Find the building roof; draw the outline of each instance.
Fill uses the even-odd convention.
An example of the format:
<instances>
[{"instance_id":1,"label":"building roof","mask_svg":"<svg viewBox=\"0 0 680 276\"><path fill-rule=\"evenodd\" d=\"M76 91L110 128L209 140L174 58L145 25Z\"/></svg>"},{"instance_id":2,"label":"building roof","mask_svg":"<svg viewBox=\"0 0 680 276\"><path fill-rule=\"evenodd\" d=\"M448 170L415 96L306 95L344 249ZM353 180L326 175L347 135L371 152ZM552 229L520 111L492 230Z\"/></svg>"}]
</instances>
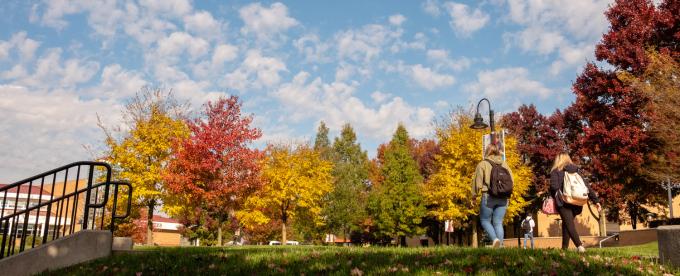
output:
<instances>
[{"instance_id":1,"label":"building roof","mask_svg":"<svg viewBox=\"0 0 680 276\"><path fill-rule=\"evenodd\" d=\"M32 185L30 190L30 194L35 195L50 195L50 193L42 189L42 193L39 185ZM29 190L29 185L27 184L23 184L19 186L19 194L27 194ZM18 187L14 187L7 190L10 193L16 193ZM0 184L0 189L1 189L9 185L10 184Z\"/></svg>"}]
</instances>

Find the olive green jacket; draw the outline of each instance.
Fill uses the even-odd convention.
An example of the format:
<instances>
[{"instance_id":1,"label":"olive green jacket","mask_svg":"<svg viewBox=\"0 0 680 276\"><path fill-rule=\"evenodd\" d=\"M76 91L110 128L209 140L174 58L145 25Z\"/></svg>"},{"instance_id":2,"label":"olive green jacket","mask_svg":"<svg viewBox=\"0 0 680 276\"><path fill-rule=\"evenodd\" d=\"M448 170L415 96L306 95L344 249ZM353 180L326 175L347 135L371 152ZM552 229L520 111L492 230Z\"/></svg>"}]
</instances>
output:
<instances>
[{"instance_id":1,"label":"olive green jacket","mask_svg":"<svg viewBox=\"0 0 680 276\"><path fill-rule=\"evenodd\" d=\"M490 181L492 166L488 161L483 160L478 163L472 183L472 195L475 196L478 192L484 193L488 192L489 188L488 185ZM507 163L502 160L502 156L497 155L487 156L486 160L487 159L497 164L500 164L509 171L512 178L512 172Z\"/></svg>"}]
</instances>

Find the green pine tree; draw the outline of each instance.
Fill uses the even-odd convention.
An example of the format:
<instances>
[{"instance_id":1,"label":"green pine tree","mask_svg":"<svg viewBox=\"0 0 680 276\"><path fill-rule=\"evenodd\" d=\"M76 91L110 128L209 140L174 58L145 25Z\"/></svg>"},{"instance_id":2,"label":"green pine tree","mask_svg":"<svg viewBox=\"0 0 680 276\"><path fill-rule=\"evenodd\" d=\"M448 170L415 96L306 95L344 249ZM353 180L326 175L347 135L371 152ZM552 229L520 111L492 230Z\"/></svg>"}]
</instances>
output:
<instances>
[{"instance_id":1,"label":"green pine tree","mask_svg":"<svg viewBox=\"0 0 680 276\"><path fill-rule=\"evenodd\" d=\"M331 148L329 136L329 129L326 125L324 121L321 121L317 130L317 133L314 144L314 150L320 153L322 159L330 161L331 159Z\"/></svg>"},{"instance_id":2,"label":"green pine tree","mask_svg":"<svg viewBox=\"0 0 680 276\"><path fill-rule=\"evenodd\" d=\"M362 222L366 217L365 211L367 190L366 189L366 182L368 178L368 160L367 153L361 150L361 146L357 141L356 135L353 129L349 124L344 124L340 137L335 138L332 149L332 157L334 164L333 174L334 178L334 189L329 195L326 211L326 216L329 228L336 233L341 232L346 240L349 233L353 230L359 230Z\"/></svg>"},{"instance_id":3,"label":"green pine tree","mask_svg":"<svg viewBox=\"0 0 680 276\"><path fill-rule=\"evenodd\" d=\"M424 230L420 225L423 217L427 214L421 191L423 179L419 172L418 166L410 153L410 147L408 134L404 126L400 124L384 154L384 164L382 171L384 182L372 191L369 203L369 210L372 215L374 225L380 235L394 237L399 243L405 237L423 234Z\"/></svg>"}]
</instances>

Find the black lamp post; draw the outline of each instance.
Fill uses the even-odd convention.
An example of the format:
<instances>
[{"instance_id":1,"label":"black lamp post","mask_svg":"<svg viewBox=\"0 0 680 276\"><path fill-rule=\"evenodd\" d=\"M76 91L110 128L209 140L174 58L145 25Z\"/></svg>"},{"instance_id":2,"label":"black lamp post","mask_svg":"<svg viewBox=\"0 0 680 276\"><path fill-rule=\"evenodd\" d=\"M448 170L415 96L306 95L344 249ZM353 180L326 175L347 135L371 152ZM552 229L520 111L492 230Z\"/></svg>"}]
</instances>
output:
<instances>
[{"instance_id":1,"label":"black lamp post","mask_svg":"<svg viewBox=\"0 0 680 276\"><path fill-rule=\"evenodd\" d=\"M483 98L478 102L476 112L474 119L474 123L470 126L470 128L475 129L484 129L488 127L489 125L487 125L484 121L480 112L479 113L479 108L482 102L486 101L489 107L489 120L490 124L491 132L491 143L495 143L495 131L494 116L494 112L491 108L490 102L487 98Z\"/></svg>"}]
</instances>

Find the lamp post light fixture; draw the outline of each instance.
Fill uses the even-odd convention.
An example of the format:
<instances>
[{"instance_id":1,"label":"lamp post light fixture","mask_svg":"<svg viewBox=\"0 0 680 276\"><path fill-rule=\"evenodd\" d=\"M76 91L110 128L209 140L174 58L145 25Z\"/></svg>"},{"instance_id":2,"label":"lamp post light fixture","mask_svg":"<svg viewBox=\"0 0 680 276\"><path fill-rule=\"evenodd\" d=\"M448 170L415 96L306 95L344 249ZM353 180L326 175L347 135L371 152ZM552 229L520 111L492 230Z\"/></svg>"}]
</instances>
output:
<instances>
[{"instance_id":1,"label":"lamp post light fixture","mask_svg":"<svg viewBox=\"0 0 680 276\"><path fill-rule=\"evenodd\" d=\"M473 124L469 128L476 129L484 129L490 126L491 130L491 143L495 143L495 131L494 116L494 112L491 107L490 101L486 98L483 98L478 102L477 106ZM480 106L483 101L486 101L488 105L489 109L489 126L485 123L481 114L479 111Z\"/></svg>"}]
</instances>

